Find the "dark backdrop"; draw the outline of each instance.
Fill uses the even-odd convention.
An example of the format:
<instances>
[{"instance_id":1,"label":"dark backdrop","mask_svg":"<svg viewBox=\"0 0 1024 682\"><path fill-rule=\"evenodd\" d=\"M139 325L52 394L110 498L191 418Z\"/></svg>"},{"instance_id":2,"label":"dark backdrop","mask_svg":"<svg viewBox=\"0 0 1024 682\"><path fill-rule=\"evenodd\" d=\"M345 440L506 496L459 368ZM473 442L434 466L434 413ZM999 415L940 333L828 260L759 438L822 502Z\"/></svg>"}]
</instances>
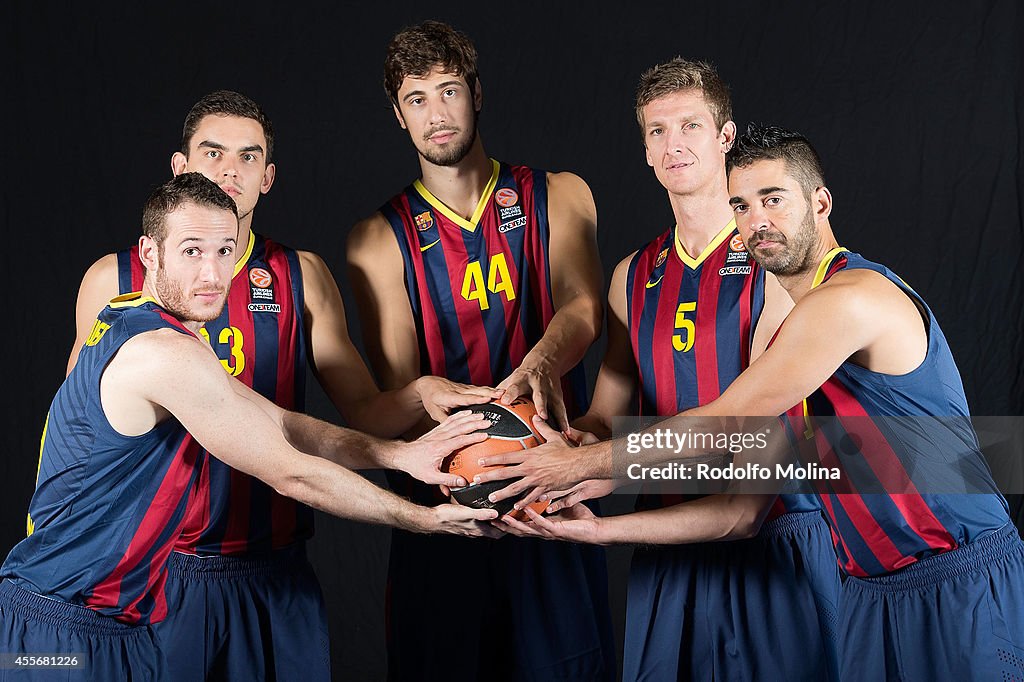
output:
<instances>
[{"instance_id":1,"label":"dark backdrop","mask_svg":"<svg viewBox=\"0 0 1024 682\"><path fill-rule=\"evenodd\" d=\"M422 3L396 2L292 8L242 3L231 6L101 9L82 2L58 8L25 2L5 3L0 19L3 144L0 184L4 248L0 251L7 315L3 337L5 374L0 545L4 552L21 537L36 467L39 435L50 398L61 381L72 340L75 293L83 272L97 257L135 241L142 201L152 187L168 178L184 115L197 98L215 88L238 89L262 103L277 127L278 181L256 210L255 229L321 255L330 263L352 310L342 253L349 228L417 175L416 157L380 86L383 51L389 36L401 26L432 17L450 21L476 40L485 101L481 131L490 155L547 169L576 171L591 184L599 212L599 239L606 276L621 257L671 224L670 206L644 159L631 102L639 72L676 54L711 59L733 88L736 120L771 122L800 130L818 145L835 199L833 224L841 243L895 269L930 302L954 349L974 414L1022 414L1022 155L1022 28L1017 0L959 4L860 2L849 8L820 3L763 2L725 12L683 2L627 7L544 2L442 4L428 15ZM384 670L382 611L388 531L321 517L311 553L328 598L337 679L380 679ZM620 620L626 552L612 552L612 589ZM309 398L315 415L337 418L316 387ZM592 379L600 347L588 356Z\"/></svg>"}]
</instances>

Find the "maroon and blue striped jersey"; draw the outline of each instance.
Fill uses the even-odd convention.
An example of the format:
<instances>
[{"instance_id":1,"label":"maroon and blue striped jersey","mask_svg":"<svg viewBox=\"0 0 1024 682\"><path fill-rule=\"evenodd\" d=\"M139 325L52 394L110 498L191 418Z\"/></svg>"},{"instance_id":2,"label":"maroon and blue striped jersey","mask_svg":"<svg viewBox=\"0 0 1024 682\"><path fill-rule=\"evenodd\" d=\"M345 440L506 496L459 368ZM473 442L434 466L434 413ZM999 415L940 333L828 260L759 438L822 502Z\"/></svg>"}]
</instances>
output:
<instances>
[{"instance_id":1,"label":"maroon and blue striped jersey","mask_svg":"<svg viewBox=\"0 0 1024 682\"><path fill-rule=\"evenodd\" d=\"M296 252L262 236L250 233L248 250L236 264L227 302L219 318L204 325L203 336L209 341L227 372L282 408L302 411L305 395L306 340L303 321L304 303L300 266ZM309 507L281 495L261 481L229 467L212 455L192 503L175 551L205 555L246 555L285 547L308 539L313 534L313 513ZM122 292L140 289L144 274L136 246L118 253L119 288Z\"/></svg>"},{"instance_id":2,"label":"maroon and blue striped jersey","mask_svg":"<svg viewBox=\"0 0 1024 682\"><path fill-rule=\"evenodd\" d=\"M629 263L626 282L628 327L639 378L639 407L641 416L669 416L711 402L718 398L749 364L749 352L753 328L764 306L765 274L749 256L734 224L732 220L695 259L681 247L673 227L637 251ZM788 511L807 511L819 509L813 498L805 495L784 495L774 504L770 519ZM670 495L655 496L644 494L637 501L641 510L682 502L686 497Z\"/></svg>"},{"instance_id":3,"label":"maroon and blue striped jersey","mask_svg":"<svg viewBox=\"0 0 1024 682\"><path fill-rule=\"evenodd\" d=\"M522 166L512 166L492 160L492 173L474 213L468 220L453 212L417 181L379 209L395 234L404 262L405 284L416 325L422 373L478 385L493 386L511 374L541 337L555 313L549 275L549 235L546 172ZM563 378L563 394L570 417L586 408L586 386L581 364ZM436 501L439 497L432 494L419 499Z\"/></svg>"},{"instance_id":4,"label":"maroon and blue striped jersey","mask_svg":"<svg viewBox=\"0 0 1024 682\"><path fill-rule=\"evenodd\" d=\"M105 368L124 343L140 334L165 328L192 334L150 298L120 297L100 313L73 369L52 402L43 433L36 487L29 506L28 537L13 548L0 571L1 575L23 588L46 597L79 605L124 622L141 625L162 620L168 612L164 591L168 559L184 523L188 500L202 473L206 456L177 420L170 417L145 434L131 437L119 434L107 420L100 399L100 381Z\"/></svg>"},{"instance_id":5,"label":"maroon and blue striped jersey","mask_svg":"<svg viewBox=\"0 0 1024 682\"><path fill-rule=\"evenodd\" d=\"M813 395L787 412L787 429L807 460L840 471L840 479L814 481L831 528L840 566L850 575L862 577L889 573L933 555L944 553L993 533L1009 522L1007 504L992 480L972 426L960 376L948 344L933 315L920 296L889 269L838 247L825 256L812 283L812 290L842 270L867 269L885 276L917 304L925 323L928 342L926 357L916 369L903 375L880 374L847 360ZM938 492L919 489L920 482L941 481ZM949 481L962 481L966 492L954 493Z\"/></svg>"}]
</instances>

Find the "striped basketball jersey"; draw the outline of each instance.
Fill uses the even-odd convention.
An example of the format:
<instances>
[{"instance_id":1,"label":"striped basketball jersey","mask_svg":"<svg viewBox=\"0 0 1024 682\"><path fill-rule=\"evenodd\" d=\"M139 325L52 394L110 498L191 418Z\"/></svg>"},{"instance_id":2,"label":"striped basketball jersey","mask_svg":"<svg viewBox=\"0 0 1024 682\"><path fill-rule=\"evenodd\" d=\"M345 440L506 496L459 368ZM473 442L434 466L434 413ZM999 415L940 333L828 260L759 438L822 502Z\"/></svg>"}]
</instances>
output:
<instances>
[{"instance_id":1,"label":"striped basketball jersey","mask_svg":"<svg viewBox=\"0 0 1024 682\"><path fill-rule=\"evenodd\" d=\"M203 336L210 342L226 371L284 409L302 411L305 394L306 341L303 321L304 303L300 264L295 251L250 231L248 248L236 264L227 302L219 318L204 325ZM243 555L283 548L309 538L313 532L313 516L311 508L281 495L261 481L237 471L218 460L213 452L189 510L189 515L175 550L203 555ZM140 289L144 274L136 246L118 253L119 288L122 292Z\"/></svg>"},{"instance_id":2,"label":"striped basketball jersey","mask_svg":"<svg viewBox=\"0 0 1024 682\"><path fill-rule=\"evenodd\" d=\"M928 340L926 357L915 370L899 376L877 373L847 361L803 403L787 411L789 433L803 453L803 459L841 470L841 479L815 481L830 526L840 566L850 575L861 577L885 574L975 541L994 532L1009 522L1007 505L992 480L972 427L960 375L946 340L933 315L920 296L889 269L839 247L826 254L812 283L812 290L842 270L867 269L885 276L917 304L925 323ZM920 491L915 481L928 480L969 480L974 494Z\"/></svg>"},{"instance_id":3,"label":"striped basketball jersey","mask_svg":"<svg viewBox=\"0 0 1024 682\"><path fill-rule=\"evenodd\" d=\"M379 209L394 231L404 262L405 282L416 326L422 373L483 386L494 386L512 373L542 336L555 312L549 277L549 235L546 172L522 166L512 166L492 160L492 173L472 217L467 220L448 208L417 181ZM570 418L586 409L586 388L582 365L578 365L562 379L563 395Z\"/></svg>"},{"instance_id":4,"label":"striped basketball jersey","mask_svg":"<svg viewBox=\"0 0 1024 682\"><path fill-rule=\"evenodd\" d=\"M160 308L152 298L120 297L101 312L71 374L57 392L49 411L43 433L36 487L29 508L28 537L13 548L0 572L20 587L43 596L83 606L126 623L144 624L164 619L167 610L163 592L167 561L186 517L187 501L204 468L205 455L177 420L168 418L143 435L131 437L120 435L107 421L100 399L100 381L105 368L124 343L140 334L165 328L191 334L179 321Z\"/></svg>"},{"instance_id":5,"label":"striped basketball jersey","mask_svg":"<svg viewBox=\"0 0 1024 682\"><path fill-rule=\"evenodd\" d=\"M639 376L639 407L641 416L668 416L715 401L748 365L752 330L764 306L765 274L748 254L733 221L729 222L697 258L691 257L678 241L675 227L638 250L629 263L626 282L628 331ZM770 519L788 511L809 511L818 507L809 496L781 496L773 507ZM682 502L685 497L641 495L637 505L643 509Z\"/></svg>"}]
</instances>

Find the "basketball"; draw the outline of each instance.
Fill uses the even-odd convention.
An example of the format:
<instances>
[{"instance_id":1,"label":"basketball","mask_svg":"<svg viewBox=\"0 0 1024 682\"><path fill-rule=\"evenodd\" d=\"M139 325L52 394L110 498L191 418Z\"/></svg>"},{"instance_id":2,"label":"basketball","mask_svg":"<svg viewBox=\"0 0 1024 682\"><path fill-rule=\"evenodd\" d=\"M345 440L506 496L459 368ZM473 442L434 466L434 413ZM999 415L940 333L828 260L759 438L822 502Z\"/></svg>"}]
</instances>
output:
<instances>
[{"instance_id":1,"label":"basketball","mask_svg":"<svg viewBox=\"0 0 1024 682\"><path fill-rule=\"evenodd\" d=\"M492 423L480 431L488 434L489 438L485 441L468 446L454 452L443 460L441 468L443 472L461 475L467 482L471 482L474 476L492 467L481 467L477 461L482 457L515 451L529 449L545 442L544 438L533 428L532 419L536 412L533 402L527 398L518 398L509 405L505 405L496 400L489 403L470 406L464 409L484 414ZM488 495L509 485L518 478L471 485L451 490L452 496L458 503L476 508L493 508L503 515L512 511L515 499L508 499L495 503L489 502ZM548 502L536 502L529 505L538 513L542 513ZM515 511L513 517L523 521L529 518L521 511Z\"/></svg>"}]
</instances>

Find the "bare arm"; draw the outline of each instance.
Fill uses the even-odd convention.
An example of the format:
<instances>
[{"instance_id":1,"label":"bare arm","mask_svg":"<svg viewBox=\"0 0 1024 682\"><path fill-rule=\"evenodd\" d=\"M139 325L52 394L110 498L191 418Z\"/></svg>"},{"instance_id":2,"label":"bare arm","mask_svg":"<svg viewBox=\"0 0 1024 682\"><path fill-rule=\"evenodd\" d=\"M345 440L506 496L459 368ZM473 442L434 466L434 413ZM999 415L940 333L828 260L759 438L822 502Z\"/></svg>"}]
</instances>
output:
<instances>
[{"instance_id":1,"label":"bare arm","mask_svg":"<svg viewBox=\"0 0 1024 682\"><path fill-rule=\"evenodd\" d=\"M315 373L321 385L338 410L352 427L380 436L393 437L408 431L423 417L426 408L437 421L442 421L446 412L458 406L486 402L499 394L492 389L469 387L436 377L413 379L399 389L380 392L349 336L343 302L333 275L320 257L309 252L299 252L305 295L305 322L310 340Z\"/></svg>"},{"instance_id":2,"label":"bare arm","mask_svg":"<svg viewBox=\"0 0 1024 682\"><path fill-rule=\"evenodd\" d=\"M322 443L322 448L347 447L387 448L391 445L309 419L300 421L227 376L206 344L172 331L163 330L144 334L128 340L108 366L101 381L101 400L113 427L128 436L147 432L156 423L172 414L205 447L230 466L263 480L278 492L335 515L366 522L387 524L417 532L447 531L474 535L485 534L478 522L484 517L480 511L447 505L450 509L420 507L377 487L352 472L325 459L300 452L289 443L282 430L286 421L292 420L288 429L319 428L319 432L310 441ZM440 450L455 441L434 444Z\"/></svg>"},{"instance_id":3,"label":"bare arm","mask_svg":"<svg viewBox=\"0 0 1024 682\"><path fill-rule=\"evenodd\" d=\"M587 349L600 333L603 312L601 298L601 268L596 239L596 209L589 188L583 180L570 173L548 174L548 209L550 229L550 277L555 313L543 336L525 357L519 367L497 387L507 389L501 401L509 403L520 395L531 394L542 417L553 416L563 429L569 426L560 387L560 378L581 360Z\"/></svg>"},{"instance_id":4,"label":"bare arm","mask_svg":"<svg viewBox=\"0 0 1024 682\"><path fill-rule=\"evenodd\" d=\"M687 417L709 417L710 430L720 427L722 417L772 417L782 414L816 390L848 359L874 371L899 375L915 369L925 357L927 342L921 317L914 304L884 277L869 271L838 272L829 282L806 294L790 313L771 348L738 377L716 401L683 413ZM613 474L612 441L571 449L560 439L553 439L533 451L528 458L516 453L484 458L486 464L521 464L516 468L496 469L478 475L478 481L523 477L494 495L498 500L531 491L520 504L526 504L544 491L565 489L580 481L593 478L610 478ZM708 454L707 450L686 450L677 454L668 452L643 461L653 463Z\"/></svg>"},{"instance_id":5,"label":"bare arm","mask_svg":"<svg viewBox=\"0 0 1024 682\"><path fill-rule=\"evenodd\" d=\"M67 366L68 375L77 363L79 352L88 338L98 315L112 298L116 297L119 293L117 274L117 265L116 254L108 254L97 261L87 270L81 282L77 298L75 318L76 336Z\"/></svg>"}]
</instances>

